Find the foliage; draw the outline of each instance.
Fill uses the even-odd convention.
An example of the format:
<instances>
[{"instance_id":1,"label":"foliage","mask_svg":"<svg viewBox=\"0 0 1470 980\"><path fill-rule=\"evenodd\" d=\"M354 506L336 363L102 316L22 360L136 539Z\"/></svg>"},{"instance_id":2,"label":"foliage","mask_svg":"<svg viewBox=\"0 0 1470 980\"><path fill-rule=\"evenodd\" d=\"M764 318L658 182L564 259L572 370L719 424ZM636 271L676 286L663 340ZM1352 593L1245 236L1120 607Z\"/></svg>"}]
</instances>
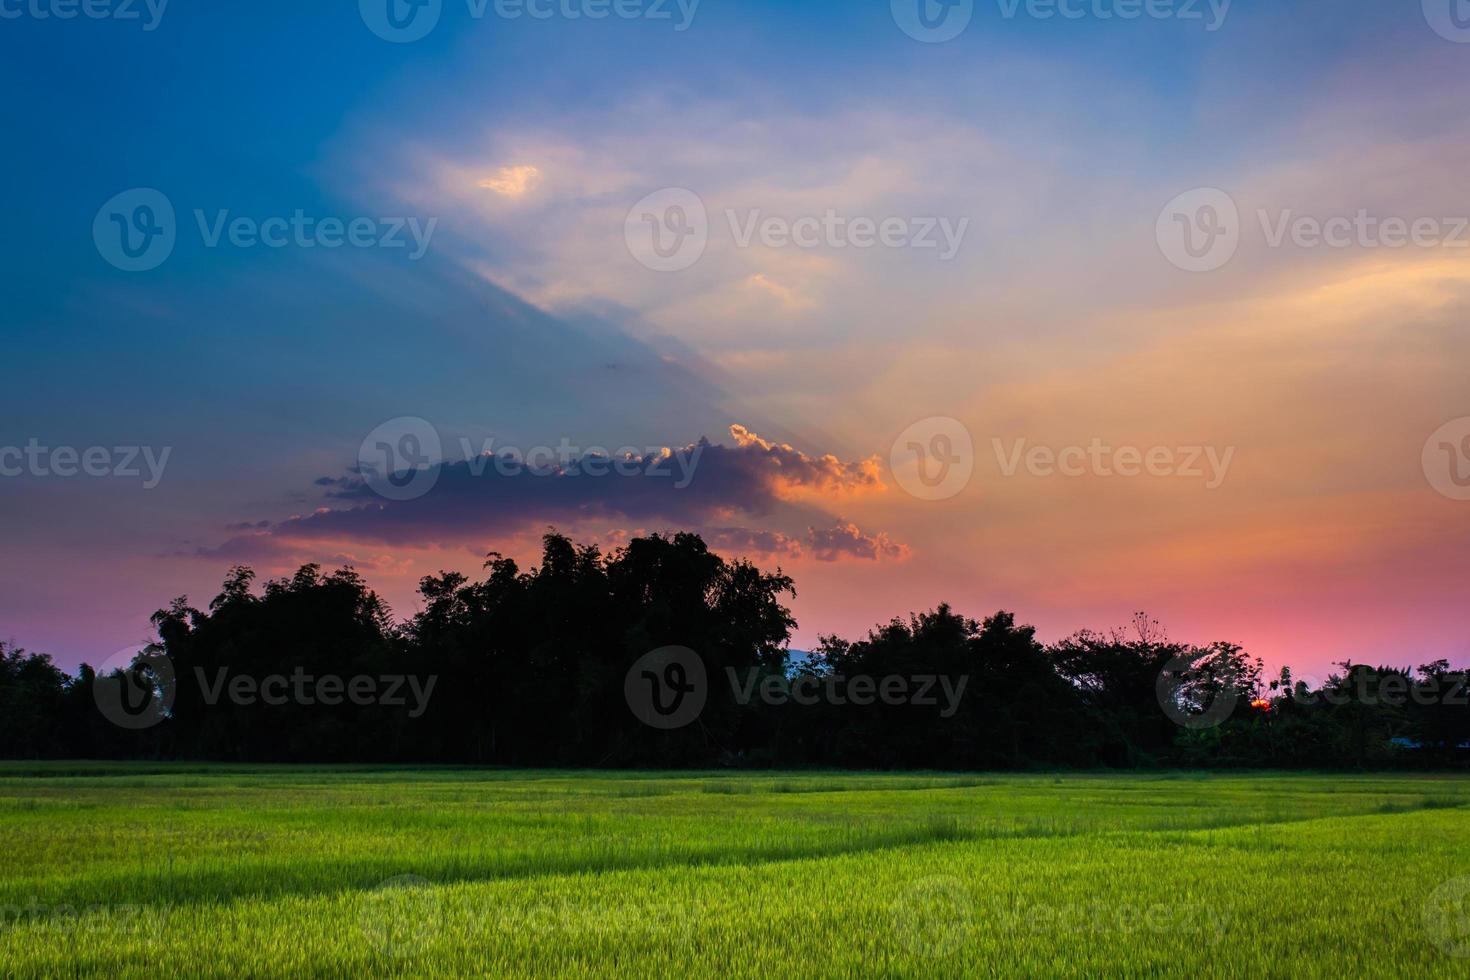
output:
<instances>
[{"instance_id":1,"label":"foliage","mask_svg":"<svg viewBox=\"0 0 1470 980\"><path fill-rule=\"evenodd\" d=\"M1427 915L1464 872L1467 785L1433 775L1164 774L948 776L935 774L524 771L126 763L0 765L0 817L9 845L0 855L0 962L7 977L98 976L859 976L1463 976L1463 909L1450 903L1447 921Z\"/></svg>"},{"instance_id":2,"label":"foliage","mask_svg":"<svg viewBox=\"0 0 1470 980\"><path fill-rule=\"evenodd\" d=\"M1160 625L1139 613L1130 630L1079 633L1046 647L1008 611L974 621L945 606L879 627L858 641L826 636L811 655L793 661L787 647L795 623L783 602L795 592L791 578L720 558L692 533L638 538L609 555L550 531L538 566L525 571L500 554L489 554L481 581L450 571L420 581L420 611L400 623L356 571L308 566L258 588L251 568L231 568L219 594L202 611L180 597L152 618L173 675L170 710L161 725L134 731L111 726L94 707L95 672L88 665L69 678L47 658L0 644L0 755L15 758L163 758L238 761L432 762L532 766L830 766L891 769L1003 770L1068 767L1463 767L1470 753L1470 715L1464 675L1441 660L1414 670L1347 664L1315 688L1287 671L1266 685L1261 663L1230 642L1197 647L1170 640ZM708 699L695 722L669 732L645 726L629 709L624 680L648 652L668 646L689 647L703 663ZM407 678L426 692L418 705L383 699L239 698L222 694L235 679ZM874 697L894 677L905 698Z\"/></svg>"}]
</instances>

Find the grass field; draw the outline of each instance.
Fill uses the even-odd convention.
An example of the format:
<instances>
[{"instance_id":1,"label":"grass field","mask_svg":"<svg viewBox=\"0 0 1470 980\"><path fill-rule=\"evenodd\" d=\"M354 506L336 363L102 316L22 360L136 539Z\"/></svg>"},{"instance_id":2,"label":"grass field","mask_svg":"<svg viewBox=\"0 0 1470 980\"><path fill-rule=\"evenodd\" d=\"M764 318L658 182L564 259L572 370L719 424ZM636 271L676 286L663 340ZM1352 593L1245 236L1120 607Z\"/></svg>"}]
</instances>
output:
<instances>
[{"instance_id":1,"label":"grass field","mask_svg":"<svg viewBox=\"0 0 1470 980\"><path fill-rule=\"evenodd\" d=\"M746 976L1145 975L1466 976L1469 963L1470 781L1439 776L699 774L0 764L0 975L447 975Z\"/></svg>"}]
</instances>

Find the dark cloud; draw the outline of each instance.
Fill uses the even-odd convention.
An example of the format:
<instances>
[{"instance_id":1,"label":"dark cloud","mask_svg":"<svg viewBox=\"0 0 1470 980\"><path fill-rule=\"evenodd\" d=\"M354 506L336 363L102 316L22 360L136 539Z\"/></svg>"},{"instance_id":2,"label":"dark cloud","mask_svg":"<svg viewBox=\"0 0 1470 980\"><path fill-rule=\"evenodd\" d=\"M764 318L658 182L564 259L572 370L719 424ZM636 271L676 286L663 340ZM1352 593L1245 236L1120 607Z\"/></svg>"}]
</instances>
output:
<instances>
[{"instance_id":1,"label":"dark cloud","mask_svg":"<svg viewBox=\"0 0 1470 980\"><path fill-rule=\"evenodd\" d=\"M805 538L796 538L778 531L744 528L707 528L701 534L714 550L723 550L738 554L796 558L807 557L826 562L845 560L877 561L906 559L910 553L909 547L893 541L884 531L870 536L850 522L839 522L826 529L808 528Z\"/></svg>"},{"instance_id":2,"label":"dark cloud","mask_svg":"<svg viewBox=\"0 0 1470 980\"><path fill-rule=\"evenodd\" d=\"M540 524L606 520L692 527L715 523L736 514L766 516L791 499L882 491L883 485L877 460L844 462L831 455L815 456L764 440L740 426L732 426L733 447L702 440L682 447L615 459L592 453L557 460L549 453L522 461L510 454L440 463L431 489L418 498L400 501L382 499L362 474L330 479L324 507L273 526L272 534L292 538L350 538L402 543L515 531Z\"/></svg>"},{"instance_id":3,"label":"dark cloud","mask_svg":"<svg viewBox=\"0 0 1470 980\"><path fill-rule=\"evenodd\" d=\"M713 547L736 553L797 557L808 554L820 560L902 558L907 550L882 535L868 536L816 505L850 496L885 490L877 459L845 462L832 455L811 455L788 445L771 442L736 424L729 429L734 445L713 444L706 439L677 448L617 456L590 450L578 456L549 452L524 458L509 452L442 463L434 467L432 487L420 496L406 500L385 499L375 491L371 476L354 468L344 476L318 478L316 485L327 489L314 512L269 525L261 522L232 525L230 530L246 532L199 554L240 560L297 548L314 541L353 542L418 546L502 536L551 525L573 528L596 522L625 527L659 526L700 530ZM730 525L731 517L783 520L788 526L801 516L833 525L825 530L809 529L805 539L776 530Z\"/></svg>"},{"instance_id":4,"label":"dark cloud","mask_svg":"<svg viewBox=\"0 0 1470 980\"><path fill-rule=\"evenodd\" d=\"M832 527L824 529L809 528L807 542L812 554L817 560L829 562L841 560L845 558L863 560L903 560L910 555L908 546L892 541L886 533L880 532L875 535L866 535L853 523L838 523Z\"/></svg>"},{"instance_id":5,"label":"dark cloud","mask_svg":"<svg viewBox=\"0 0 1470 980\"><path fill-rule=\"evenodd\" d=\"M233 523L225 525L225 530L239 532L259 530L263 530L270 527L270 522L266 520L261 520L254 522L247 522Z\"/></svg>"},{"instance_id":6,"label":"dark cloud","mask_svg":"<svg viewBox=\"0 0 1470 980\"><path fill-rule=\"evenodd\" d=\"M801 541L778 531L754 529L739 527L704 528L701 535L712 550L747 555L800 557L803 550Z\"/></svg>"}]
</instances>

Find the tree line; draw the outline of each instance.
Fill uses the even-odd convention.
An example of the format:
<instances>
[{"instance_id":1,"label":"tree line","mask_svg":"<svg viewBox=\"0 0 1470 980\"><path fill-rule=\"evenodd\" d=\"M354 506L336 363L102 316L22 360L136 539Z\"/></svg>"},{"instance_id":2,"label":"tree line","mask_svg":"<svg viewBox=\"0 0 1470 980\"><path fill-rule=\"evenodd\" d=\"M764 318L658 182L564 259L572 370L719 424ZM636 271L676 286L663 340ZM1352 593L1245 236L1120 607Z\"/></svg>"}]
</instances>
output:
<instances>
[{"instance_id":1,"label":"tree line","mask_svg":"<svg viewBox=\"0 0 1470 980\"><path fill-rule=\"evenodd\" d=\"M946 605L880 626L858 641L826 636L805 656L790 652L792 578L715 555L694 533L641 537L609 554L551 531L533 569L492 552L478 581L451 571L420 580L421 611L401 622L351 567L325 574L316 564L258 586L253 570L236 566L204 610L180 597L151 617L158 639L126 661L64 673L49 657L0 643L0 756L15 758L135 758L269 762L396 762L589 767L829 766L858 768L1007 769L1074 767L1462 767L1470 756L1466 675L1442 660L1413 669L1344 664L1323 681L1263 676L1262 664L1235 644L1179 644L1141 614L1128 629L1080 633L1047 646L1008 612L971 620Z\"/></svg>"}]
</instances>

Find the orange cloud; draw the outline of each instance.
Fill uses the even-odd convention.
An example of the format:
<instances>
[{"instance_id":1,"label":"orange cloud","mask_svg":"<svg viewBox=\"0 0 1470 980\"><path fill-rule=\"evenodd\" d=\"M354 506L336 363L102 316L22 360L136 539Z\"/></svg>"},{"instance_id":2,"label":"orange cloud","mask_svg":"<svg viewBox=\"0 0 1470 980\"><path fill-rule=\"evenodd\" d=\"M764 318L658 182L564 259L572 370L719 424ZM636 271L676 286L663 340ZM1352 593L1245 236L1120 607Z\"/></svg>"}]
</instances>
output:
<instances>
[{"instance_id":1,"label":"orange cloud","mask_svg":"<svg viewBox=\"0 0 1470 980\"><path fill-rule=\"evenodd\" d=\"M808 541L812 554L818 561L831 562L847 558L872 561L889 560L901 561L909 557L911 552L907 546L894 541L884 532L873 535L864 534L855 524L847 522L825 529L808 528Z\"/></svg>"},{"instance_id":2,"label":"orange cloud","mask_svg":"<svg viewBox=\"0 0 1470 980\"><path fill-rule=\"evenodd\" d=\"M764 439L741 424L733 424L729 430L738 448L762 455L770 465L769 473L773 491L778 498L789 500L809 496L830 499L836 497L881 493L885 490L879 458L875 456L852 462L844 462L833 455L811 456L787 444L779 444Z\"/></svg>"},{"instance_id":3,"label":"orange cloud","mask_svg":"<svg viewBox=\"0 0 1470 980\"><path fill-rule=\"evenodd\" d=\"M509 198L516 199L521 198L539 182L541 175L540 169L530 164L500 168L494 176L480 180L477 186Z\"/></svg>"}]
</instances>

